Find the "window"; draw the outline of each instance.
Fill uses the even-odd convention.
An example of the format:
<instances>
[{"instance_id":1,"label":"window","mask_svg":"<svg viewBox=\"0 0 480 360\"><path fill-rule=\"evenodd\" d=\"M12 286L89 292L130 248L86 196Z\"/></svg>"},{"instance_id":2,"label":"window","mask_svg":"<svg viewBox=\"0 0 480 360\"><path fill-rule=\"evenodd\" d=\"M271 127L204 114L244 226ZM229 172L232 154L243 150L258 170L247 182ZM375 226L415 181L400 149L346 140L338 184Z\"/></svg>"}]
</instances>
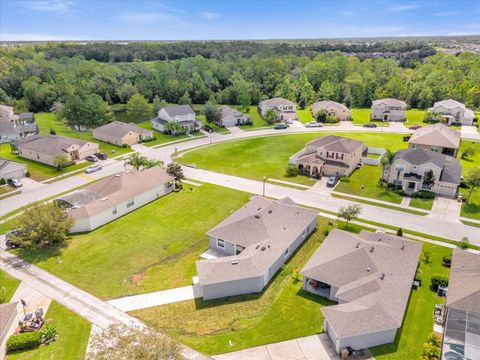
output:
<instances>
[{"instance_id":1,"label":"window","mask_svg":"<svg viewBox=\"0 0 480 360\"><path fill-rule=\"evenodd\" d=\"M217 239L217 247L224 249L225 248L225 244L224 240L221 239Z\"/></svg>"},{"instance_id":2,"label":"window","mask_svg":"<svg viewBox=\"0 0 480 360\"><path fill-rule=\"evenodd\" d=\"M130 199L130 201L129 199L126 205L127 207L128 208L134 205L134 199Z\"/></svg>"},{"instance_id":3,"label":"window","mask_svg":"<svg viewBox=\"0 0 480 360\"><path fill-rule=\"evenodd\" d=\"M284 253L284 257L287 257L289 254L289 249L288 247Z\"/></svg>"},{"instance_id":4,"label":"window","mask_svg":"<svg viewBox=\"0 0 480 360\"><path fill-rule=\"evenodd\" d=\"M239 255L245 248L245 247L238 245L236 245L236 255Z\"/></svg>"}]
</instances>

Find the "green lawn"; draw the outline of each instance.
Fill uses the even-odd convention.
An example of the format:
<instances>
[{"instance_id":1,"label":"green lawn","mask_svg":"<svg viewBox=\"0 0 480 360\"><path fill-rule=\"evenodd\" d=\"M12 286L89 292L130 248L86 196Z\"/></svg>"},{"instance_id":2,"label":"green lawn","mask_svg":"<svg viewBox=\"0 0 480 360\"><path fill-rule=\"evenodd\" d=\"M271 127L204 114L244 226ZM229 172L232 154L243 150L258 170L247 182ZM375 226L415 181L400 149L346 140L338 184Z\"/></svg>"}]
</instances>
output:
<instances>
[{"instance_id":1,"label":"green lawn","mask_svg":"<svg viewBox=\"0 0 480 360\"><path fill-rule=\"evenodd\" d=\"M306 107L308 108L302 110L297 108L297 115L299 120L304 124L315 120L312 114L311 110L311 106Z\"/></svg>"},{"instance_id":2,"label":"green lawn","mask_svg":"<svg viewBox=\"0 0 480 360\"><path fill-rule=\"evenodd\" d=\"M360 169L356 170L346 179L342 179L335 188L335 191L354 195L367 197L399 204L402 200L402 196L394 192L387 189L386 187L379 185L378 181L381 177L382 167L378 166L363 165Z\"/></svg>"},{"instance_id":3,"label":"green lawn","mask_svg":"<svg viewBox=\"0 0 480 360\"><path fill-rule=\"evenodd\" d=\"M427 111L418 109L411 109L406 111L407 121L403 124L406 126L410 126L415 124L426 125L423 121ZM354 124L361 125L370 122L370 108L362 108L358 109L351 109L352 113L352 121ZM374 121L377 126L387 126L390 124L386 123L386 124L379 121Z\"/></svg>"},{"instance_id":4,"label":"green lawn","mask_svg":"<svg viewBox=\"0 0 480 360\"><path fill-rule=\"evenodd\" d=\"M145 146L151 147L151 146L163 144L175 141L188 140L197 137L201 137L205 135L200 132L195 133L190 135L180 135L176 136L164 134L160 132L152 127L151 122L143 122L136 125L138 126L153 131L156 139L152 141L144 143Z\"/></svg>"},{"instance_id":5,"label":"green lawn","mask_svg":"<svg viewBox=\"0 0 480 360\"><path fill-rule=\"evenodd\" d=\"M476 167L480 167L480 142L475 143L474 141L463 140L460 145L459 154L458 156L460 157L462 153L466 148L471 147L475 148L476 152L471 158L467 159L460 159L462 167L462 175L465 176L472 168ZM472 196L468 204L463 204L461 212L461 216L468 217L480 220L480 190L477 190ZM469 189L459 189L459 191L467 195Z\"/></svg>"},{"instance_id":6,"label":"green lawn","mask_svg":"<svg viewBox=\"0 0 480 360\"><path fill-rule=\"evenodd\" d=\"M247 114L250 118L253 124L249 125L242 125L239 127L246 130L248 129L252 129L262 127L266 127L271 126L266 123L266 122L261 116L258 111L258 107L256 105L254 106L249 106L245 109L241 106L231 106L234 108Z\"/></svg>"},{"instance_id":7,"label":"green lawn","mask_svg":"<svg viewBox=\"0 0 480 360\"><path fill-rule=\"evenodd\" d=\"M370 350L373 356L378 360L391 360L420 359L423 349L423 344L428 336L433 330L433 311L435 303L444 303L445 298L440 298L429 288L430 284L430 280L433 275L441 275L448 276L449 272L448 268L442 266L442 257L451 253L451 249L434 245L429 243L423 243L423 251L428 251L431 256L431 262L426 264L422 255L422 260L420 264L420 268L422 272L422 286L416 291L412 290L402 328L398 332L394 343L372 348Z\"/></svg>"},{"instance_id":8,"label":"green lawn","mask_svg":"<svg viewBox=\"0 0 480 360\"><path fill-rule=\"evenodd\" d=\"M424 123L424 119L427 114L427 110L415 109L411 109L406 111L406 113L407 121L403 124L406 126L411 126L417 124L424 126L427 126L431 124Z\"/></svg>"},{"instance_id":9,"label":"green lawn","mask_svg":"<svg viewBox=\"0 0 480 360\"><path fill-rule=\"evenodd\" d=\"M12 277L4 271L0 270L0 291L3 292L3 287L5 290L5 302L9 302L11 298L20 284L20 281Z\"/></svg>"},{"instance_id":10,"label":"green lawn","mask_svg":"<svg viewBox=\"0 0 480 360\"><path fill-rule=\"evenodd\" d=\"M195 274L195 261L199 259L199 255L208 248L207 231L245 203L249 199L249 194L207 184L197 186L186 185L185 190L165 196L119 219L89 233L72 236L66 247L54 247L39 253L20 249L14 251L28 261L34 263L49 272L103 299L108 299L133 294L142 293L188 285Z\"/></svg>"},{"instance_id":11,"label":"green lawn","mask_svg":"<svg viewBox=\"0 0 480 360\"><path fill-rule=\"evenodd\" d=\"M214 132L222 134L229 134L230 132L227 128L216 125L218 124L212 123L208 123L206 120L206 119L205 115L199 115L198 114L197 119L201 120L203 126L209 126Z\"/></svg>"},{"instance_id":12,"label":"green lawn","mask_svg":"<svg viewBox=\"0 0 480 360\"><path fill-rule=\"evenodd\" d=\"M10 354L5 358L8 360L44 360L57 359L80 360L84 359L89 338L91 326L89 322L56 302L52 302L45 317L46 323L51 324L58 330L58 336L57 340L47 346L42 346L37 348Z\"/></svg>"},{"instance_id":13,"label":"green lawn","mask_svg":"<svg viewBox=\"0 0 480 360\"><path fill-rule=\"evenodd\" d=\"M355 125L362 125L371 122L370 117L371 108L353 108L352 110L351 108L352 116L352 123ZM373 122L378 126L389 126L389 122L375 121Z\"/></svg>"},{"instance_id":14,"label":"green lawn","mask_svg":"<svg viewBox=\"0 0 480 360\"><path fill-rule=\"evenodd\" d=\"M411 198L409 205L409 206L423 209L427 210L431 210L431 207L432 209L434 199L424 199L420 198L416 197L418 198Z\"/></svg>"}]
</instances>

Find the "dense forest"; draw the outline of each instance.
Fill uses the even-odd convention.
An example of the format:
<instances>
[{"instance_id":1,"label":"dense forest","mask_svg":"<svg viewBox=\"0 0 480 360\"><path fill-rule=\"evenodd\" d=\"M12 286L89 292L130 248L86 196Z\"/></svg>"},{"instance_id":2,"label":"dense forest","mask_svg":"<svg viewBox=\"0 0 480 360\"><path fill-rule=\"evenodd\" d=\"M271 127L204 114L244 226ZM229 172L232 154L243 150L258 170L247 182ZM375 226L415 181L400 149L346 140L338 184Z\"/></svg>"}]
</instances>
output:
<instances>
[{"instance_id":1,"label":"dense forest","mask_svg":"<svg viewBox=\"0 0 480 360\"><path fill-rule=\"evenodd\" d=\"M345 56L339 51L323 51L314 48L324 46L324 50L334 50L323 44L266 44L258 42L178 42L119 45L106 43L82 44L41 44L0 48L0 103L15 105L16 111L49 111L76 98L87 99L98 106L100 101L110 104L125 103L136 93L142 94L148 101L161 100L171 103L204 103L212 98L218 103L246 105L256 104L262 99L274 96L281 96L297 102L301 108L319 99L330 99L344 103L350 107L368 107L375 98L392 97L405 100L412 108L428 108L435 101L448 98L456 99L475 109L480 108L480 55L464 53L457 56L440 53L411 61L408 67L403 67L397 60L380 58L362 60L354 56ZM415 44L386 44L382 48L398 51L415 49Z\"/></svg>"}]
</instances>

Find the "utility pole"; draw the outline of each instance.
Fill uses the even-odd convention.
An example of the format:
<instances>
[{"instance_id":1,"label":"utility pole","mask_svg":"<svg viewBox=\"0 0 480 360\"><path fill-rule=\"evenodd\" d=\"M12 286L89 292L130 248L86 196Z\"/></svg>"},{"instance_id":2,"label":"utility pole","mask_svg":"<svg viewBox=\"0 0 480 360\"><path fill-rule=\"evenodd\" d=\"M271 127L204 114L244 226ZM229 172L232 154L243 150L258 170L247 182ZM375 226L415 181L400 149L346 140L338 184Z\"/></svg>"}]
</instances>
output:
<instances>
[{"instance_id":1,"label":"utility pole","mask_svg":"<svg viewBox=\"0 0 480 360\"><path fill-rule=\"evenodd\" d=\"M266 178L267 177L263 176L263 197L265 197L265 190L266 182Z\"/></svg>"}]
</instances>

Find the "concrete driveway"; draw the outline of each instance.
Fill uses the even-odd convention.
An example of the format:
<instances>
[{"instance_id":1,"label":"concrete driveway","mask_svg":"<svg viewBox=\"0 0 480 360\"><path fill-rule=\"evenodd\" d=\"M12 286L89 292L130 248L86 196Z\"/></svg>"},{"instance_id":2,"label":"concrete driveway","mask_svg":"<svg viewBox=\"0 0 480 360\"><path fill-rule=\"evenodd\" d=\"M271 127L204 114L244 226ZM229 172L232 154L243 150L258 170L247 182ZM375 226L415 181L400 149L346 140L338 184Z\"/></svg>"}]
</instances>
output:
<instances>
[{"instance_id":1,"label":"concrete driveway","mask_svg":"<svg viewBox=\"0 0 480 360\"><path fill-rule=\"evenodd\" d=\"M461 132L462 138L466 138L474 140L480 140L480 133L478 133L478 131L477 127L473 126L462 126L461 128Z\"/></svg>"},{"instance_id":2,"label":"concrete driveway","mask_svg":"<svg viewBox=\"0 0 480 360\"><path fill-rule=\"evenodd\" d=\"M431 212L426 216L442 220L456 221L460 222L459 218L462 204L455 199L437 196L434 201Z\"/></svg>"}]
</instances>

